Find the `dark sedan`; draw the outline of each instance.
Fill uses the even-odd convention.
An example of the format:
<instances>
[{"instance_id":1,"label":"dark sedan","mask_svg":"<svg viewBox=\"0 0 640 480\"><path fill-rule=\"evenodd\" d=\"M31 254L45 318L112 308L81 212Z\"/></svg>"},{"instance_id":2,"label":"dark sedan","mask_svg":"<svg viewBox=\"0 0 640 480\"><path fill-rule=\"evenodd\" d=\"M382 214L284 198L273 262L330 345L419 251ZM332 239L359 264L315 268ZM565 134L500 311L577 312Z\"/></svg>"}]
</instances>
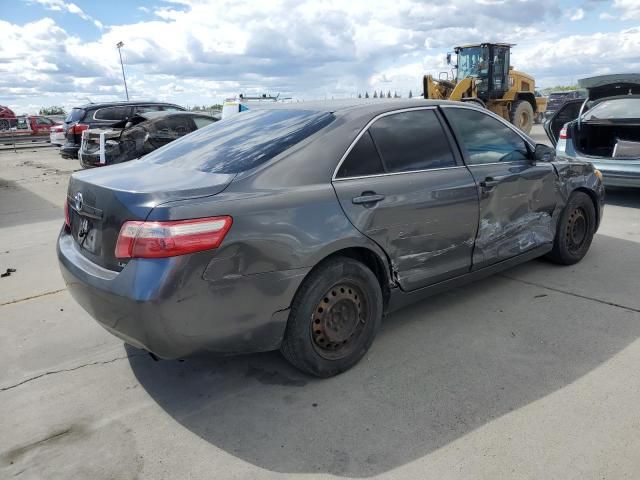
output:
<instances>
[{"instance_id":1,"label":"dark sedan","mask_svg":"<svg viewBox=\"0 0 640 480\"><path fill-rule=\"evenodd\" d=\"M220 119L204 113L164 111L151 111L137 114L131 118L117 123L107 129L102 128L85 130L82 134L82 142L78 154L81 166L87 168L109 165L124 162L138 158L187 134L216 122Z\"/></svg>"},{"instance_id":2,"label":"dark sedan","mask_svg":"<svg viewBox=\"0 0 640 480\"><path fill-rule=\"evenodd\" d=\"M332 376L354 366L370 347L385 314L408 303L543 255L561 264L572 264L584 258L602 216L604 190L598 172L588 163L556 157L554 149L538 144L490 111L458 102L399 101L329 104L288 104L243 113L185 136L135 162L73 173L69 184L66 220L56 246L61 270L72 295L103 327L128 343L168 359L202 351L234 353L279 350L299 369L320 376Z\"/></svg>"}]
</instances>

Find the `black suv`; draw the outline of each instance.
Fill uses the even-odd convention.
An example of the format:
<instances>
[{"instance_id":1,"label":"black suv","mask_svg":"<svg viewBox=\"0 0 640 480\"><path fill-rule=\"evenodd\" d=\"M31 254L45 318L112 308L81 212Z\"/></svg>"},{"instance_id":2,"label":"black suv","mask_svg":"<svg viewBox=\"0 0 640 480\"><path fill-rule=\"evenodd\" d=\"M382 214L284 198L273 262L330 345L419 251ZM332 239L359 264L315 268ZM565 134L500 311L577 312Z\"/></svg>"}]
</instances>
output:
<instances>
[{"instance_id":1,"label":"black suv","mask_svg":"<svg viewBox=\"0 0 640 480\"><path fill-rule=\"evenodd\" d=\"M73 108L66 118L64 124L65 142L60 149L60 153L63 158L77 158L81 142L81 136L83 131L89 128L109 127L113 124L131 117L135 114L154 111L185 111L186 109L178 105L168 103L144 101L124 102L92 103Z\"/></svg>"}]
</instances>

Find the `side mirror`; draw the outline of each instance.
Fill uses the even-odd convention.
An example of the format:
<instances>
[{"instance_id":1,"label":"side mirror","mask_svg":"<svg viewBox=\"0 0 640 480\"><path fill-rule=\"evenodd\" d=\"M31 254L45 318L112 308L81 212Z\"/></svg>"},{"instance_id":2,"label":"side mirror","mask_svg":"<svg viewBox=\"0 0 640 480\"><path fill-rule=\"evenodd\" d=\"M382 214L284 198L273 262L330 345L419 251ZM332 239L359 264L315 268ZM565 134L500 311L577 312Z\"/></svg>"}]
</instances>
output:
<instances>
[{"instance_id":1,"label":"side mirror","mask_svg":"<svg viewBox=\"0 0 640 480\"><path fill-rule=\"evenodd\" d=\"M451 53L447 53L446 58L448 66L449 65L451 64L451 57L452 57Z\"/></svg>"},{"instance_id":2,"label":"side mirror","mask_svg":"<svg viewBox=\"0 0 640 480\"><path fill-rule=\"evenodd\" d=\"M534 157L535 161L546 162L550 162L554 160L556 156L556 152L554 148L544 144L539 143L535 146Z\"/></svg>"}]
</instances>

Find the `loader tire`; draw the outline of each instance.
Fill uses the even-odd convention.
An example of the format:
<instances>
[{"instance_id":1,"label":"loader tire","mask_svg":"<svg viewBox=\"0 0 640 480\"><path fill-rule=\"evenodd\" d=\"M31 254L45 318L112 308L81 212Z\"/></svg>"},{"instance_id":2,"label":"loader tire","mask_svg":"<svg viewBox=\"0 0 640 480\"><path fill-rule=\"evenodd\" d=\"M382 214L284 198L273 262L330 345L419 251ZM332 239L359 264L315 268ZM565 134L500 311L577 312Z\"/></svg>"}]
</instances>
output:
<instances>
[{"instance_id":1,"label":"loader tire","mask_svg":"<svg viewBox=\"0 0 640 480\"><path fill-rule=\"evenodd\" d=\"M510 114L511 123L527 134L529 134L533 125L534 117L533 108L529 102L525 100L520 100L513 103Z\"/></svg>"}]
</instances>

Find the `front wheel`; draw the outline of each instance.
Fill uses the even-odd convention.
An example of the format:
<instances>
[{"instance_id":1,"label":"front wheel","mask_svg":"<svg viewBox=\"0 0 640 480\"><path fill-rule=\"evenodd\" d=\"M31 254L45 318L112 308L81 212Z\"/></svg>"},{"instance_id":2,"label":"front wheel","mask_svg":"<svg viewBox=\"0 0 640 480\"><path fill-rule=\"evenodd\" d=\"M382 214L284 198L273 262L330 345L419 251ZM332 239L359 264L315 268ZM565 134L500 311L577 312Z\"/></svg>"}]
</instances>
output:
<instances>
[{"instance_id":1,"label":"front wheel","mask_svg":"<svg viewBox=\"0 0 640 480\"><path fill-rule=\"evenodd\" d=\"M300 370L321 377L329 377L344 372L356 364L364 355L370 347L381 324L383 308L382 294L379 282L371 270L358 261L345 257L336 257L319 265L302 284L293 301L281 350L285 358Z\"/></svg>"},{"instance_id":2,"label":"front wheel","mask_svg":"<svg viewBox=\"0 0 640 480\"><path fill-rule=\"evenodd\" d=\"M513 103L511 108L510 117L511 123L527 134L529 134L533 125L534 114L532 105L527 100L520 100Z\"/></svg>"},{"instance_id":3,"label":"front wheel","mask_svg":"<svg viewBox=\"0 0 640 480\"><path fill-rule=\"evenodd\" d=\"M548 254L548 258L557 263L565 265L571 265L580 261L586 254L591 244L596 229L596 214L594 205L589 195L583 192L574 192L571 196L560 217L555 236L553 250Z\"/></svg>"}]
</instances>

